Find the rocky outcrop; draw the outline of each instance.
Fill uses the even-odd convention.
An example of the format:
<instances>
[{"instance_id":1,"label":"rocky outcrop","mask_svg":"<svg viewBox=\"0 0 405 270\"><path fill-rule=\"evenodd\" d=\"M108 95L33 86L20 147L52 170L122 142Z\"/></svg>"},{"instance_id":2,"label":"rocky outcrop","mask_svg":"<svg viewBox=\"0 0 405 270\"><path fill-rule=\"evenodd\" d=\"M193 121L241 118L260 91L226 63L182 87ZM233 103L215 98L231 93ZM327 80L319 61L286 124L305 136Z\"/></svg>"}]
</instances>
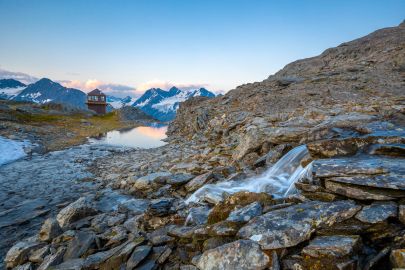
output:
<instances>
[{"instance_id":1,"label":"rocky outcrop","mask_svg":"<svg viewBox=\"0 0 405 270\"><path fill-rule=\"evenodd\" d=\"M181 104L176 118L169 128L168 133L173 138L192 138L197 141L208 140L213 144L219 145L224 144L228 145L226 152L236 161L240 161L248 154L254 152L261 156L270 147L286 143L295 144L309 142L333 136L338 133L349 135L354 132L363 133L368 131L362 125L376 120L382 116L394 115L403 113L404 86L403 82L405 57L405 27L402 23L400 26L382 29L354 41L343 43L337 47L328 49L318 56L293 62L264 81L242 85L222 96L209 100L203 100ZM355 127L353 131L348 131L346 127ZM351 149L341 149L346 152Z\"/></svg>"}]
</instances>

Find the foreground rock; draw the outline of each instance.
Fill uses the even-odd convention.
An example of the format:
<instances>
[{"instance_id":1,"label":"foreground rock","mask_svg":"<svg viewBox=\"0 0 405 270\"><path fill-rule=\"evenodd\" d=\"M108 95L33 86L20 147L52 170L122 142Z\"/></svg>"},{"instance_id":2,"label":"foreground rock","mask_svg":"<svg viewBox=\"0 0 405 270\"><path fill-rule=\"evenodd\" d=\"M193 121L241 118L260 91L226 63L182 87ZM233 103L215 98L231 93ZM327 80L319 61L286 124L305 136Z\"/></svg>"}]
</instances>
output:
<instances>
[{"instance_id":1,"label":"foreground rock","mask_svg":"<svg viewBox=\"0 0 405 270\"><path fill-rule=\"evenodd\" d=\"M270 261L269 257L265 253L261 251L259 246L253 242L248 240L239 240L219 247L214 249L208 250L202 254L198 260L197 267L200 269L208 270L217 269L229 270L234 269L250 269L254 270L259 269L265 269L268 265Z\"/></svg>"},{"instance_id":2,"label":"foreground rock","mask_svg":"<svg viewBox=\"0 0 405 270\"><path fill-rule=\"evenodd\" d=\"M81 197L76 201L60 211L56 218L60 226L60 227L65 228L67 227L74 222L77 221L82 218L96 214L97 212L89 199L85 197Z\"/></svg>"}]
</instances>

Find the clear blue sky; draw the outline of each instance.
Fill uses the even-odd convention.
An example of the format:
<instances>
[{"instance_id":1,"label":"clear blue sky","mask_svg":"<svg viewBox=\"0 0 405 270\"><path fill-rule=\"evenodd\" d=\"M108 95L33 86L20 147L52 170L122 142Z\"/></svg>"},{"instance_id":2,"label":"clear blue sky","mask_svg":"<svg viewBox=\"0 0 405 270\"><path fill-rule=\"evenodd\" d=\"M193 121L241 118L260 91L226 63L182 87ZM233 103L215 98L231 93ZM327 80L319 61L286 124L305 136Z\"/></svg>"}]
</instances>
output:
<instances>
[{"instance_id":1,"label":"clear blue sky","mask_svg":"<svg viewBox=\"0 0 405 270\"><path fill-rule=\"evenodd\" d=\"M405 17L405 0L399 0L341 0L333 1L315 0L277 1L229 0L161 0L115 0L0 0L0 69L25 73L38 77L48 77L54 80L74 81L80 89L80 83L88 82L88 88L101 82L126 85L140 89L160 84L203 85L212 90L228 90L246 82L261 81L293 60L316 55L329 47L360 37L380 28L398 25Z\"/></svg>"}]
</instances>

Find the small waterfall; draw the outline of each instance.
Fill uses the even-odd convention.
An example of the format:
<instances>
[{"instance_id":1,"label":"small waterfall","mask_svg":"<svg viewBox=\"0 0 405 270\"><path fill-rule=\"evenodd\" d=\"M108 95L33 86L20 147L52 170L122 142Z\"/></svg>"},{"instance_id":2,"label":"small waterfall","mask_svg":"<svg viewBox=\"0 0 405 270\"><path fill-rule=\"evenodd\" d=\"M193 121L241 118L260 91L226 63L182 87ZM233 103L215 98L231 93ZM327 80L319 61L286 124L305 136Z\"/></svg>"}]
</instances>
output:
<instances>
[{"instance_id":1,"label":"small waterfall","mask_svg":"<svg viewBox=\"0 0 405 270\"><path fill-rule=\"evenodd\" d=\"M311 173L312 169L312 164L308 164L304 169L301 165L301 161L308 156L308 151L305 145L301 145L291 150L269 169L260 176L249 178L244 180L223 182L215 184L207 184L199 189L186 200L186 203L197 202L201 201L205 196L216 197L222 197L226 194L232 194L240 191L261 192L265 192L271 194L276 197L283 197L292 193L295 189L294 183Z\"/></svg>"}]
</instances>

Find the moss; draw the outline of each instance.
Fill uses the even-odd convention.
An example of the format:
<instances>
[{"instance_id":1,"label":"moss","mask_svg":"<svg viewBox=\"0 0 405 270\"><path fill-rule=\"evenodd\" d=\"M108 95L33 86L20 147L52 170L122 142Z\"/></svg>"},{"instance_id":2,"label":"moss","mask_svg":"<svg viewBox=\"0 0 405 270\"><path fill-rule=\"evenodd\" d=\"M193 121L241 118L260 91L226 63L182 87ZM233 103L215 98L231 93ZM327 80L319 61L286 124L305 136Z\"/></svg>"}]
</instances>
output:
<instances>
[{"instance_id":1,"label":"moss","mask_svg":"<svg viewBox=\"0 0 405 270\"><path fill-rule=\"evenodd\" d=\"M208 224L213 224L225 220L234 209L238 206L242 207L254 202L259 202L263 205L273 205L276 203L270 195L266 193L262 193L246 192L242 191L234 194L229 197L224 201L216 205L211 211L208 217Z\"/></svg>"}]
</instances>

